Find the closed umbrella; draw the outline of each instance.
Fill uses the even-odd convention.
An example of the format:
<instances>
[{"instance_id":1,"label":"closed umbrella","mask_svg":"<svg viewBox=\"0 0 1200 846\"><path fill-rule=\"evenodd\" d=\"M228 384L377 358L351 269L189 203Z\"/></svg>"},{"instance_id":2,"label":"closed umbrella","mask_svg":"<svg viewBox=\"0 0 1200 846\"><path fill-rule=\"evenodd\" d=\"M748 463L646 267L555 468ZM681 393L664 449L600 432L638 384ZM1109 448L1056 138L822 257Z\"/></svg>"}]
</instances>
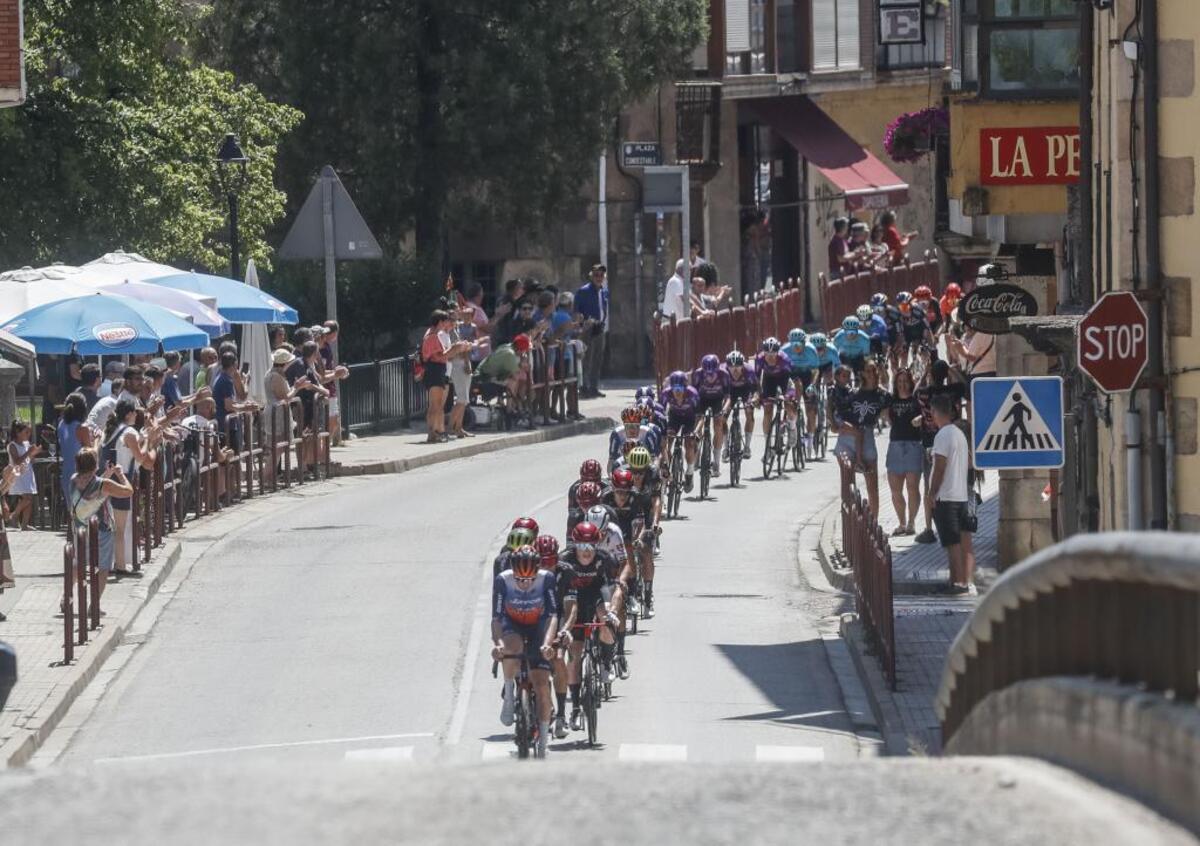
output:
<instances>
[{"instance_id":1,"label":"closed umbrella","mask_svg":"<svg viewBox=\"0 0 1200 846\"><path fill-rule=\"evenodd\" d=\"M41 268L26 267L16 270L0 273L0 324L40 305L86 295L93 292L79 280L79 269L65 266L52 266Z\"/></svg>"},{"instance_id":2,"label":"closed umbrella","mask_svg":"<svg viewBox=\"0 0 1200 846\"><path fill-rule=\"evenodd\" d=\"M242 338L241 353L241 364L249 366L250 381L248 387L248 394L264 408L268 406L264 379L271 368L271 354L267 326L262 323L253 323L244 327ZM259 290L259 281L254 260L250 259L247 264L246 285Z\"/></svg>"},{"instance_id":3,"label":"closed umbrella","mask_svg":"<svg viewBox=\"0 0 1200 846\"><path fill-rule=\"evenodd\" d=\"M207 304L204 299L199 299L183 291L143 282L124 281L120 282L108 282L95 286L95 290L107 295L116 295L154 304L183 315L212 338L223 336L230 332L230 325L215 308ZM208 299L209 304L216 300Z\"/></svg>"},{"instance_id":4,"label":"closed umbrella","mask_svg":"<svg viewBox=\"0 0 1200 846\"><path fill-rule=\"evenodd\" d=\"M0 328L32 344L39 354L67 354L74 351L81 355L152 354L160 350L181 350L202 347L208 342L208 335L182 318L160 306L123 297L94 292L88 295L41 305L10 320Z\"/></svg>"},{"instance_id":5,"label":"closed umbrella","mask_svg":"<svg viewBox=\"0 0 1200 846\"><path fill-rule=\"evenodd\" d=\"M152 277L172 274L182 272L178 268L153 261L139 254L118 250L106 254L82 266L88 273L90 279L110 282L133 281L143 281Z\"/></svg>"},{"instance_id":6,"label":"closed umbrella","mask_svg":"<svg viewBox=\"0 0 1200 846\"><path fill-rule=\"evenodd\" d=\"M194 272L177 272L172 274L147 278L147 282L189 292L217 298L218 312L232 323L271 323L294 324L298 322L298 314L293 308L260 290L244 283L224 277Z\"/></svg>"}]
</instances>

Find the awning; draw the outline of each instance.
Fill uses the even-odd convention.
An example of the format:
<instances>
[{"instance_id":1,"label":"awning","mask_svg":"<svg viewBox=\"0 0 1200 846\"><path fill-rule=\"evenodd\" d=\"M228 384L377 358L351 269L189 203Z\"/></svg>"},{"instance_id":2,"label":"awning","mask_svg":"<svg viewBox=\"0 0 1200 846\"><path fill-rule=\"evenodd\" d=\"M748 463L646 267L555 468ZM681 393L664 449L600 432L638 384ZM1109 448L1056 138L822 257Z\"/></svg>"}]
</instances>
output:
<instances>
[{"instance_id":1,"label":"awning","mask_svg":"<svg viewBox=\"0 0 1200 846\"><path fill-rule=\"evenodd\" d=\"M783 137L831 182L845 193L847 205L850 210L869 208L881 209L906 204L908 200L908 185L885 164L858 143L807 96L796 96L758 100L749 104L762 120Z\"/></svg>"}]
</instances>

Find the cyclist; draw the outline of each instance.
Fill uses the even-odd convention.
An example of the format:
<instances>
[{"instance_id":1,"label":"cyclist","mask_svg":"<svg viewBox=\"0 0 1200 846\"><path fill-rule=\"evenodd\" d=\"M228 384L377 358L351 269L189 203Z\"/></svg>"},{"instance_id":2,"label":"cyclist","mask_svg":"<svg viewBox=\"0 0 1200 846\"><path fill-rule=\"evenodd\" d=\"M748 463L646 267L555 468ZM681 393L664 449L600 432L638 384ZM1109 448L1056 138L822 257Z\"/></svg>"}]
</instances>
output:
<instances>
[{"instance_id":1,"label":"cyclist","mask_svg":"<svg viewBox=\"0 0 1200 846\"><path fill-rule=\"evenodd\" d=\"M897 347L902 333L900 325L901 315L896 306L889 302L886 293L877 293L872 296L871 304L873 312L883 319L886 329L886 346L889 360L894 371L898 366L897 355Z\"/></svg>"},{"instance_id":2,"label":"cyclist","mask_svg":"<svg viewBox=\"0 0 1200 846\"><path fill-rule=\"evenodd\" d=\"M663 441L665 437L665 413L651 401L641 400L638 406L642 416L642 424L650 431L645 446L653 455L658 455L661 451Z\"/></svg>"},{"instance_id":3,"label":"cyclist","mask_svg":"<svg viewBox=\"0 0 1200 846\"><path fill-rule=\"evenodd\" d=\"M653 616L652 588L654 563L651 543L657 526L651 496L643 491L635 490L633 473L628 469L623 468L614 471L611 486L601 501L615 513L617 523L625 539L627 560L634 561L635 554L640 559L645 590L645 607L639 610L647 619ZM634 548L635 541L640 541L638 550Z\"/></svg>"},{"instance_id":4,"label":"cyclist","mask_svg":"<svg viewBox=\"0 0 1200 846\"><path fill-rule=\"evenodd\" d=\"M691 376L692 386L699 395L698 415L702 417L711 410L713 417L713 449L711 465L711 472L714 477L720 477L720 456L725 436L723 410L730 391L729 373L722 369L720 359L715 354L707 354L702 358L700 367L693 371Z\"/></svg>"},{"instance_id":5,"label":"cyclist","mask_svg":"<svg viewBox=\"0 0 1200 846\"><path fill-rule=\"evenodd\" d=\"M673 452L674 437L681 436L685 438L684 445L686 464L684 483L684 491L690 493L693 487L696 456L695 429L698 421L699 393L689 384L688 375L681 371L673 371L668 378L668 388L662 394L661 401L667 412L667 433L664 455L668 456Z\"/></svg>"},{"instance_id":6,"label":"cyclist","mask_svg":"<svg viewBox=\"0 0 1200 846\"><path fill-rule=\"evenodd\" d=\"M504 547L494 560L494 576L509 568L512 552L523 546L535 544L538 537L539 527L534 518L522 517L513 522Z\"/></svg>"},{"instance_id":7,"label":"cyclist","mask_svg":"<svg viewBox=\"0 0 1200 846\"><path fill-rule=\"evenodd\" d=\"M585 632L574 627L581 622L601 622L609 624L599 632L604 649L605 680L611 682L614 677L611 668L613 647L616 641L616 617L611 613L608 604L612 597L617 573L616 564L608 555L597 548L601 534L595 526L585 521L576 526L570 537L572 542L559 558L559 602L563 615L561 641L570 636L568 676L572 705L570 725L573 730L581 729L580 669Z\"/></svg>"},{"instance_id":8,"label":"cyclist","mask_svg":"<svg viewBox=\"0 0 1200 846\"><path fill-rule=\"evenodd\" d=\"M956 315L957 308L962 296L962 287L957 283L952 282L947 285L944 293L939 302L939 308L943 322L943 331L948 333L957 328L959 322Z\"/></svg>"},{"instance_id":9,"label":"cyclist","mask_svg":"<svg viewBox=\"0 0 1200 846\"><path fill-rule=\"evenodd\" d=\"M555 574L539 569L540 558L534 547L526 545L516 549L510 559L511 567L496 576L493 583L492 619L493 659L502 665L504 679L501 723L507 727L513 724L515 705L515 680L520 668L519 662L511 659L523 653L527 658L537 699L539 731L537 750L539 755L544 755L549 736L552 702L550 680L551 660L555 654L554 642L559 631L557 627L559 600Z\"/></svg>"},{"instance_id":10,"label":"cyclist","mask_svg":"<svg viewBox=\"0 0 1200 846\"><path fill-rule=\"evenodd\" d=\"M632 477L634 491L649 498L651 507L651 519L650 524L658 534L661 523L662 500L661 495L661 478L649 452L645 447L637 447L632 450L627 458L627 464ZM652 578L653 570L652 558L648 572Z\"/></svg>"},{"instance_id":11,"label":"cyclist","mask_svg":"<svg viewBox=\"0 0 1200 846\"><path fill-rule=\"evenodd\" d=\"M567 500L568 513L572 516L577 516L576 523L582 521L582 512L578 504L577 496L579 487L586 482L593 482L602 486L602 469L599 461L592 459L587 459L580 465L579 479L573 482L568 489Z\"/></svg>"},{"instance_id":12,"label":"cyclist","mask_svg":"<svg viewBox=\"0 0 1200 846\"><path fill-rule=\"evenodd\" d=\"M611 473L616 464L633 446L646 444L651 437L650 429L642 425L642 411L635 406L629 406L621 411L621 425L614 428L610 435L609 443L608 472Z\"/></svg>"},{"instance_id":13,"label":"cyclist","mask_svg":"<svg viewBox=\"0 0 1200 846\"><path fill-rule=\"evenodd\" d=\"M914 290L913 295L914 304L924 311L926 321L932 336L936 337L942 330L943 321L939 302L935 299L932 291L929 286L921 285Z\"/></svg>"},{"instance_id":14,"label":"cyclist","mask_svg":"<svg viewBox=\"0 0 1200 846\"><path fill-rule=\"evenodd\" d=\"M920 306L914 303L912 295L905 291L901 291L896 298L897 307L900 313L901 341L898 358L898 364L903 367L909 367L912 360L912 354L919 351L920 346L930 341L929 328L924 311Z\"/></svg>"},{"instance_id":15,"label":"cyclist","mask_svg":"<svg viewBox=\"0 0 1200 846\"><path fill-rule=\"evenodd\" d=\"M875 308L870 305L862 305L856 311L856 316L860 321L862 327L870 342L870 355L880 366L885 366L887 358L889 333L888 325L882 314L876 312ZM886 376L885 370L880 376Z\"/></svg>"},{"instance_id":16,"label":"cyclist","mask_svg":"<svg viewBox=\"0 0 1200 846\"><path fill-rule=\"evenodd\" d=\"M833 343L836 348L843 363L849 365L856 374L860 374L871 348L870 339L862 330L862 324L857 316L847 316L842 323L842 329L833 337Z\"/></svg>"},{"instance_id":17,"label":"cyclist","mask_svg":"<svg viewBox=\"0 0 1200 846\"><path fill-rule=\"evenodd\" d=\"M782 352L782 346L776 338L770 336L762 343L762 350L756 358L755 371L759 380L758 390L761 403L764 409L764 432L768 437L775 416L774 405L777 396L782 396L785 403L784 418L786 422L787 448L790 449L796 436L796 421L795 392L791 385L791 362ZM771 444L767 443L763 449L771 449Z\"/></svg>"},{"instance_id":18,"label":"cyclist","mask_svg":"<svg viewBox=\"0 0 1200 846\"><path fill-rule=\"evenodd\" d=\"M805 401L806 429L803 437L805 448L811 451L816 418L815 394L810 390L813 380L814 372L819 370L820 363L816 350L809 342L808 336L802 329L796 328L789 332L788 341L783 348L791 363L791 376L798 396L803 396Z\"/></svg>"},{"instance_id":19,"label":"cyclist","mask_svg":"<svg viewBox=\"0 0 1200 846\"><path fill-rule=\"evenodd\" d=\"M723 413L723 425L727 425L728 416L736 402L741 401L745 415L745 423L743 429L743 458L748 459L751 455L750 443L754 428L754 407L751 401L758 385L752 365L747 362L743 354L737 350L732 350L726 355L725 362L726 371L729 375L730 388ZM724 460L729 458L726 445Z\"/></svg>"},{"instance_id":20,"label":"cyclist","mask_svg":"<svg viewBox=\"0 0 1200 846\"><path fill-rule=\"evenodd\" d=\"M579 485L576 494L576 508L570 509L568 513L567 536L569 537L574 528L580 523L585 521L588 510L600 502L603 492L601 484L589 481Z\"/></svg>"}]
</instances>

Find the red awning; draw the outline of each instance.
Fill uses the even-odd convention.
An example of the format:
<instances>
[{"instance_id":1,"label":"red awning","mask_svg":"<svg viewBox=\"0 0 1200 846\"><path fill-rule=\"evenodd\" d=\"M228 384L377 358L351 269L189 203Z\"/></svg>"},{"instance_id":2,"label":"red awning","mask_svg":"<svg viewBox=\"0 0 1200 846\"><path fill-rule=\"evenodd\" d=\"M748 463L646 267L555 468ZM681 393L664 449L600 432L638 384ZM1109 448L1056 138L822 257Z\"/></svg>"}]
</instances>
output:
<instances>
[{"instance_id":1,"label":"red awning","mask_svg":"<svg viewBox=\"0 0 1200 846\"><path fill-rule=\"evenodd\" d=\"M908 185L885 164L858 143L807 96L796 96L752 101L752 107L762 120L783 137L831 182L844 192L849 209L884 208L906 204L908 200Z\"/></svg>"}]
</instances>

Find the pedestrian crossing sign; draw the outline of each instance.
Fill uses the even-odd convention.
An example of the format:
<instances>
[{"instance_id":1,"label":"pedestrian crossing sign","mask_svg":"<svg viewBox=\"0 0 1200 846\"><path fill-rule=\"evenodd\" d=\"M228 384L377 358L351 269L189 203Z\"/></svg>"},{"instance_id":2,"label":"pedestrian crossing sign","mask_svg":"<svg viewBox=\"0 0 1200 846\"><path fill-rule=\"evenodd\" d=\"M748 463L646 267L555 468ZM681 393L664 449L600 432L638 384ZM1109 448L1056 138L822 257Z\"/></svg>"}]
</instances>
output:
<instances>
[{"instance_id":1,"label":"pedestrian crossing sign","mask_svg":"<svg viewBox=\"0 0 1200 846\"><path fill-rule=\"evenodd\" d=\"M1018 469L1061 468L1064 463L1063 435L1064 431L1063 385L1061 377L993 377L971 380L973 462L976 469Z\"/></svg>"}]
</instances>

